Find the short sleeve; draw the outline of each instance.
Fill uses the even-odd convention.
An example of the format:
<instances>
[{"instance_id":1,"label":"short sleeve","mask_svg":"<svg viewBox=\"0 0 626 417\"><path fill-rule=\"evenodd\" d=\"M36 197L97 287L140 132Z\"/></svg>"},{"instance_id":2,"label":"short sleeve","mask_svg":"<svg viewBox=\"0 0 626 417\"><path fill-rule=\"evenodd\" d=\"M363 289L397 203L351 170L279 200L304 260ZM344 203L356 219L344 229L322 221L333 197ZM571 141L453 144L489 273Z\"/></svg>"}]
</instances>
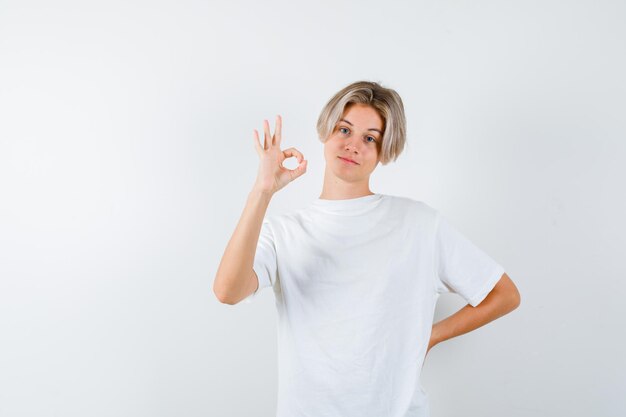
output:
<instances>
[{"instance_id":1,"label":"short sleeve","mask_svg":"<svg viewBox=\"0 0 626 417\"><path fill-rule=\"evenodd\" d=\"M277 259L275 243L270 223L266 218L262 223L261 229L256 249L253 265L253 269L258 278L259 284L257 290L243 300L246 303L252 303L262 289L273 286L276 281L277 269Z\"/></svg>"},{"instance_id":2,"label":"short sleeve","mask_svg":"<svg viewBox=\"0 0 626 417\"><path fill-rule=\"evenodd\" d=\"M474 307L480 304L495 286L505 272L503 267L452 226L438 211L435 222L435 240L434 257L437 293L452 292L458 294Z\"/></svg>"}]
</instances>

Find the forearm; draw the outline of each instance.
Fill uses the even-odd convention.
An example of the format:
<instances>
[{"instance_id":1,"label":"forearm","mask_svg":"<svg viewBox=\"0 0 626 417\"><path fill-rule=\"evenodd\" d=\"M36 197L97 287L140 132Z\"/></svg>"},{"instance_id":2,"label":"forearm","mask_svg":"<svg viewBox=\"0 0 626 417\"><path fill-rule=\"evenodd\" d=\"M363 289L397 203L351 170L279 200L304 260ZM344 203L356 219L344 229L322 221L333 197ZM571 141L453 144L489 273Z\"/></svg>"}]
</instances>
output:
<instances>
[{"instance_id":1,"label":"forearm","mask_svg":"<svg viewBox=\"0 0 626 417\"><path fill-rule=\"evenodd\" d=\"M217 271L213 286L215 294L222 300L236 298L243 290L252 270L253 263L263 219L272 196L270 193L262 192L253 189L249 194L243 212L232 236L227 245Z\"/></svg>"},{"instance_id":2,"label":"forearm","mask_svg":"<svg viewBox=\"0 0 626 417\"><path fill-rule=\"evenodd\" d=\"M514 310L519 304L519 293L516 291L505 291L495 287L478 306L474 307L468 304L454 314L439 322L433 325L430 344L428 345L431 347L439 343L474 330Z\"/></svg>"}]
</instances>

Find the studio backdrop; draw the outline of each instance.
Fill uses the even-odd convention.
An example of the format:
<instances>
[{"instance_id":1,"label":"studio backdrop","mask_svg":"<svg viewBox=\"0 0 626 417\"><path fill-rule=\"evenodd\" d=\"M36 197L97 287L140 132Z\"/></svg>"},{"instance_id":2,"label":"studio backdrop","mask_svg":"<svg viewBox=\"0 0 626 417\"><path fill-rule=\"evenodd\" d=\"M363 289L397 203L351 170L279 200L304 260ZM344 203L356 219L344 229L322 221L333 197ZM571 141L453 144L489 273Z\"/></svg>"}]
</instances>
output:
<instances>
[{"instance_id":1,"label":"studio backdrop","mask_svg":"<svg viewBox=\"0 0 626 417\"><path fill-rule=\"evenodd\" d=\"M421 375L433 417L469 415L486 417L625 416L626 342L623 335L625 278L626 78L626 5L617 1L389 1L256 2L252 1L0 1L0 417L146 416L275 416L277 389L277 316L273 291L262 291L254 304L222 304L211 290L217 267L256 177L259 158L254 148L253 129L262 131L264 119L283 118L283 147L297 147L309 162L307 172L273 197L267 215L299 209L320 195L324 168L323 146L314 130L318 114L331 95L350 82L370 79L401 94L407 115L407 147L397 161L377 168L371 180L372 192L410 197L438 209L475 244L504 266L521 293L521 307L488 325L435 346L428 355ZM467 304L455 293L440 297L434 320L441 320Z\"/></svg>"}]
</instances>

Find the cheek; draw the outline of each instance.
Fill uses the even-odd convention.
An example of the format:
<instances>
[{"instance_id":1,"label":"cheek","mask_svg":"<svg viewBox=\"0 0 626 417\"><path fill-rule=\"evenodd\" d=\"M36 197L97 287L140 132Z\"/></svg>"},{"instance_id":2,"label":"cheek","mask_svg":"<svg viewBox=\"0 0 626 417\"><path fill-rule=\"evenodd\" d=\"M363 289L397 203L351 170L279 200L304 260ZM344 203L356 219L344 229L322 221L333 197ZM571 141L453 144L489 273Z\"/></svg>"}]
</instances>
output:
<instances>
[{"instance_id":1,"label":"cheek","mask_svg":"<svg viewBox=\"0 0 626 417\"><path fill-rule=\"evenodd\" d=\"M370 161L371 165L373 165L375 166L378 162L379 155L377 151L375 150L369 155L368 156L368 160Z\"/></svg>"},{"instance_id":2,"label":"cheek","mask_svg":"<svg viewBox=\"0 0 626 417\"><path fill-rule=\"evenodd\" d=\"M340 141L333 137L329 138L325 144L325 149L334 152L341 147L341 141Z\"/></svg>"},{"instance_id":3,"label":"cheek","mask_svg":"<svg viewBox=\"0 0 626 417\"><path fill-rule=\"evenodd\" d=\"M336 153L335 147L337 147L329 140L325 143L324 144L324 154L327 158L328 157Z\"/></svg>"}]
</instances>

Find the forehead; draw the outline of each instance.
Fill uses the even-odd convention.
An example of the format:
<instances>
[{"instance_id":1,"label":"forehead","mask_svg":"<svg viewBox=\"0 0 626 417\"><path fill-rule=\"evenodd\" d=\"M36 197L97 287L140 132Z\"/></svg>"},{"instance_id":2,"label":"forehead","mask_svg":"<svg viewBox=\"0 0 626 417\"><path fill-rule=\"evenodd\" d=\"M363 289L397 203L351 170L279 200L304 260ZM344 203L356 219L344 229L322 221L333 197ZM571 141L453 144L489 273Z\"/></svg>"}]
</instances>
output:
<instances>
[{"instance_id":1,"label":"forehead","mask_svg":"<svg viewBox=\"0 0 626 417\"><path fill-rule=\"evenodd\" d=\"M352 103L345 107L342 118L348 121L354 125L363 128L364 130L373 128L376 129L382 129L383 125L383 121L382 118L376 109L366 104L356 103Z\"/></svg>"}]
</instances>

